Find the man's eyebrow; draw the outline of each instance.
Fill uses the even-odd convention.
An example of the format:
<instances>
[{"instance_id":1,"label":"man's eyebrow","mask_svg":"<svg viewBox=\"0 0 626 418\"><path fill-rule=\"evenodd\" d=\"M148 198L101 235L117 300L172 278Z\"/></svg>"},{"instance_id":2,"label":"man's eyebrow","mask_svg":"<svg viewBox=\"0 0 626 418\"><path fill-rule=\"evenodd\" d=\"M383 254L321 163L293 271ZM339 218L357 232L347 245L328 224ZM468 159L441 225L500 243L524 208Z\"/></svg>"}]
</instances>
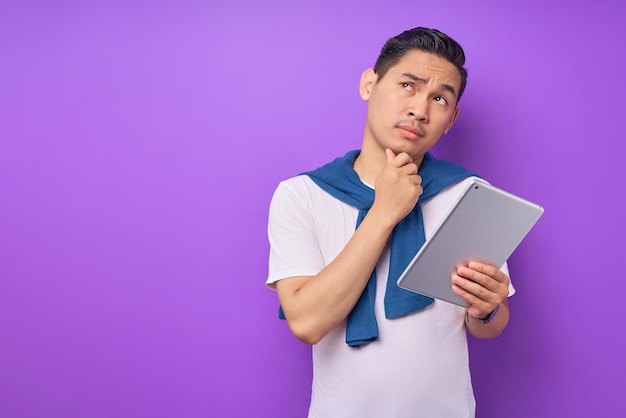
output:
<instances>
[{"instance_id":1,"label":"man's eyebrow","mask_svg":"<svg viewBox=\"0 0 626 418\"><path fill-rule=\"evenodd\" d=\"M412 80L413 81L425 84L429 81L415 75L411 73L404 73L401 75ZM439 87L444 90L448 91L452 94L453 94L455 98L458 96L454 87L448 84L442 83Z\"/></svg>"}]
</instances>

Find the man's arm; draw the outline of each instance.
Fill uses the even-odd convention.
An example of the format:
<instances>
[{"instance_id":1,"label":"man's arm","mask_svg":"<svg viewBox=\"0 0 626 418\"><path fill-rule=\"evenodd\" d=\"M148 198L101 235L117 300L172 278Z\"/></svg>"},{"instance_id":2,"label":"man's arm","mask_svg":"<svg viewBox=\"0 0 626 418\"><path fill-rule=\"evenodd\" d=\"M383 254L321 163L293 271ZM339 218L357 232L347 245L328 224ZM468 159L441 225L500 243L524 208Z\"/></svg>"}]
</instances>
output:
<instances>
[{"instance_id":1,"label":"man's arm","mask_svg":"<svg viewBox=\"0 0 626 418\"><path fill-rule=\"evenodd\" d=\"M283 279L275 283L281 305L291 331L296 337L309 344L315 344L347 317L360 297L393 229L393 225L385 227L374 213L370 212L341 252L330 264L314 277L295 277Z\"/></svg>"},{"instance_id":2,"label":"man's arm","mask_svg":"<svg viewBox=\"0 0 626 418\"><path fill-rule=\"evenodd\" d=\"M336 258L315 276L285 278L275 283L281 305L290 328L296 337L309 344L316 344L329 332L346 319L361 295L369 279L396 224L412 210L422 192L421 179L417 174L417 167L408 154L403 153L396 156L389 149L387 157L387 164L376 180L375 199L373 205L350 240Z\"/></svg>"},{"instance_id":3,"label":"man's arm","mask_svg":"<svg viewBox=\"0 0 626 418\"><path fill-rule=\"evenodd\" d=\"M475 261L471 261L465 266L458 266L455 273L451 276L453 283L452 290L468 303L465 322L468 330L474 337L482 339L496 338L502 332L508 323L510 315L507 298L510 281L509 277L496 266ZM480 320L486 317L497 309L487 324Z\"/></svg>"},{"instance_id":4,"label":"man's arm","mask_svg":"<svg viewBox=\"0 0 626 418\"><path fill-rule=\"evenodd\" d=\"M509 320L509 310L508 301L504 300L499 306L497 311L488 323L484 323L478 319L471 317L466 311L466 317L465 321L467 329L475 338L486 339L494 338L501 334L501 333L507 325Z\"/></svg>"}]
</instances>

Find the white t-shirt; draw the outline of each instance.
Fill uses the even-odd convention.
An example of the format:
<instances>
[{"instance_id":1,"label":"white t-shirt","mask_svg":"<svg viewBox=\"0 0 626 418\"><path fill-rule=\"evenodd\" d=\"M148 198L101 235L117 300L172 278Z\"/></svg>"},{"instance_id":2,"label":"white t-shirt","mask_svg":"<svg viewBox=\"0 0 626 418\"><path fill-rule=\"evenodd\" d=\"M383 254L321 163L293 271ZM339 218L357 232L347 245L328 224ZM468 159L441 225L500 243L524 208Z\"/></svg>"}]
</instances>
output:
<instances>
[{"instance_id":1,"label":"white t-shirt","mask_svg":"<svg viewBox=\"0 0 626 418\"><path fill-rule=\"evenodd\" d=\"M338 326L313 347L313 381L309 418L405 418L425 417L430 418L474 418L475 404L470 375L466 334L464 323L465 309L449 303L438 301L421 311L394 319L385 319L383 301L389 269L389 247L384 252L376 267L377 287L376 292L375 313L379 329L379 339L360 348L349 347L345 342L346 322ZM271 202L268 229L270 248L268 287L275 289L275 281L296 276L314 276L337 256L354 233L358 213L358 209L341 202L324 191L307 176L298 176L279 183ZM465 180L445 189L422 206L425 233L428 238L464 187ZM508 274L506 263L502 270ZM515 292L511 286L510 295Z\"/></svg>"}]
</instances>

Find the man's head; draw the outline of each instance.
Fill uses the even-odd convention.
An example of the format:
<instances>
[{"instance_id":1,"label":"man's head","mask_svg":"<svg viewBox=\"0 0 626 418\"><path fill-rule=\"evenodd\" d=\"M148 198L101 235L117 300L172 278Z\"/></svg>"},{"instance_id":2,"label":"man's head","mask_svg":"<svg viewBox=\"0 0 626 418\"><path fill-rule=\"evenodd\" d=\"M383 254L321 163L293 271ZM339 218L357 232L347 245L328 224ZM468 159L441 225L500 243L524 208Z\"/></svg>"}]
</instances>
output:
<instances>
[{"instance_id":1,"label":"man's head","mask_svg":"<svg viewBox=\"0 0 626 418\"><path fill-rule=\"evenodd\" d=\"M449 37L436 30L421 28L417 28L405 32L387 41L374 68L367 69L361 76L360 89L361 98L368 102L366 121L362 150L362 155L375 155L382 159L385 155L385 149L389 148L396 153L406 152L417 162L421 161L424 154L445 134L449 131L455 122L459 113L458 101L464 89L467 72L463 69L464 53L460 46Z\"/></svg>"},{"instance_id":2,"label":"man's head","mask_svg":"<svg viewBox=\"0 0 626 418\"><path fill-rule=\"evenodd\" d=\"M461 46L454 40L445 34L435 29L421 27L417 27L406 31L388 40L383 47L374 67L374 70L378 76L378 80L382 79L389 69L395 65L408 51L415 50L419 50L436 55L446 60L455 66L459 72L461 77L461 85L458 94L457 101L460 100L465 88L467 79L467 71L463 66L465 63L465 55Z\"/></svg>"}]
</instances>

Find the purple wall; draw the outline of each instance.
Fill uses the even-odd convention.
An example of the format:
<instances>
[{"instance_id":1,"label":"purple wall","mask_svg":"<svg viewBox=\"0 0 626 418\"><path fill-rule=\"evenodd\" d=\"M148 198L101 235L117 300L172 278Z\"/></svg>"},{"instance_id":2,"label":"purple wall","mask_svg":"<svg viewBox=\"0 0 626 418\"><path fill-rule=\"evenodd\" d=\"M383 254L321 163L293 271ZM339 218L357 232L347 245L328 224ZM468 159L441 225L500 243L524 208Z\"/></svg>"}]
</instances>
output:
<instances>
[{"instance_id":1,"label":"purple wall","mask_svg":"<svg viewBox=\"0 0 626 418\"><path fill-rule=\"evenodd\" d=\"M283 1L217 6L203 2L74 1L0 3L0 417L300 417L307 408L311 370L309 348L290 335L284 322L278 320L276 295L264 288L267 260L266 218L268 202L278 181L320 164L360 145L365 106L358 97L359 73L372 64L384 40L406 28L421 25L439 28L459 40L467 51L470 78L457 127L436 147L436 155L464 163L498 185L544 205L546 213L509 262L518 293L511 301L513 316L507 332L493 342L470 341L479 418L626 416L622 392L626 382L625 337L624 332L626 281L618 262L623 257L626 204L617 187L626 154L623 129L625 86L623 79L626 7L610 1L552 3L534 0L504 6L500 1L425 3L403 0L300 3Z\"/></svg>"}]
</instances>

